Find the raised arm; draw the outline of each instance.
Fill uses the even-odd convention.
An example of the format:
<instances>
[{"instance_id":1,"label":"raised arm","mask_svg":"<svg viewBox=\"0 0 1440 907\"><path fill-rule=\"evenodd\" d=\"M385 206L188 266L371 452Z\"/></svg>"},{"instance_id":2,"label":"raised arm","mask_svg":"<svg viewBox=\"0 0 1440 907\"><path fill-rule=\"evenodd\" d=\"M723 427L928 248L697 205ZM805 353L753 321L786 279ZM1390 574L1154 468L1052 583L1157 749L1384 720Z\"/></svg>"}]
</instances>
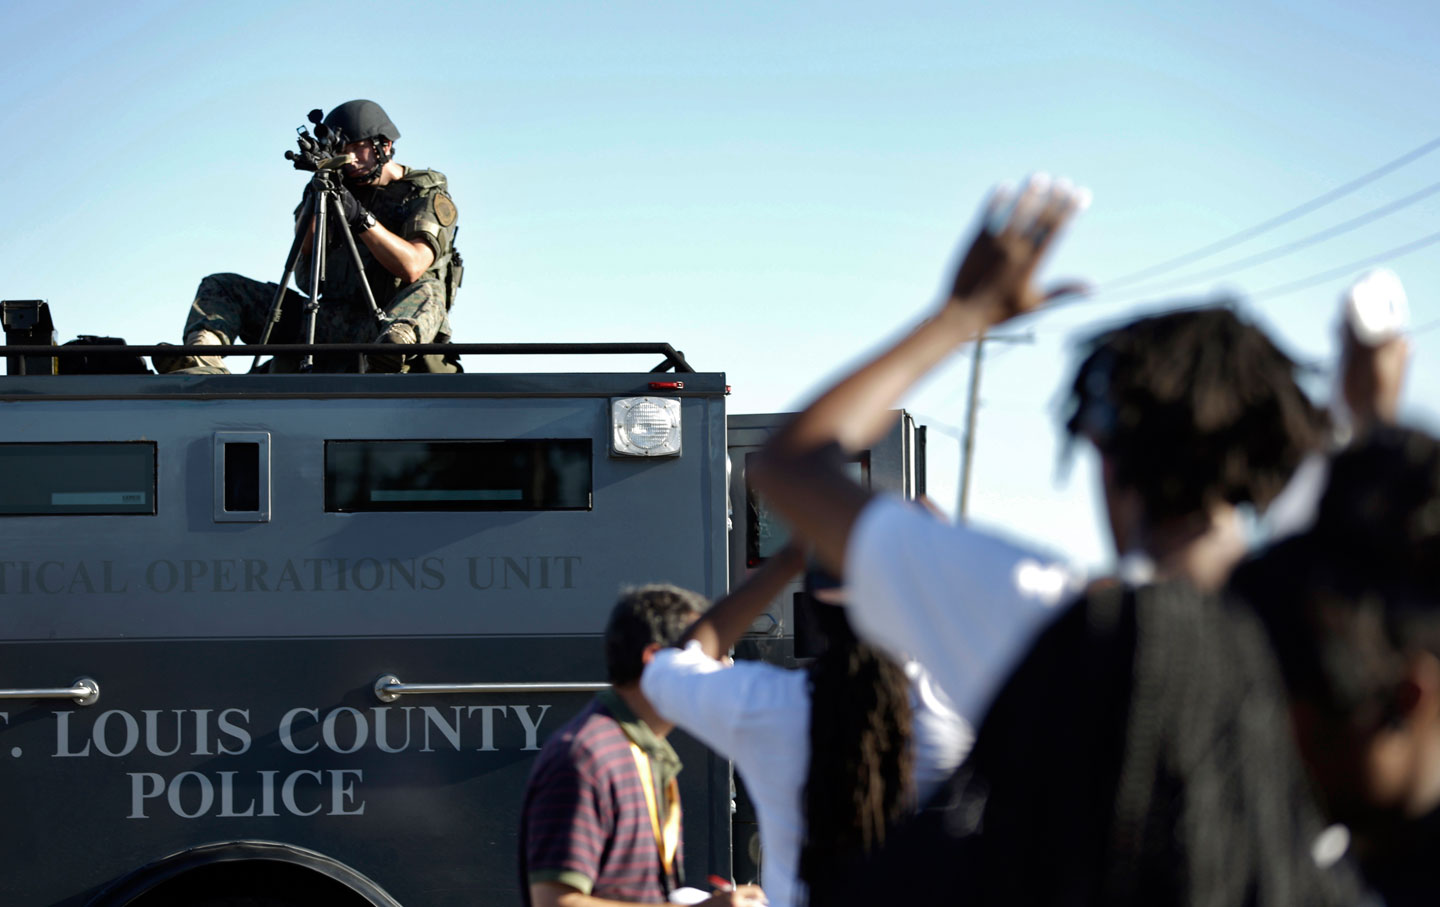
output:
<instances>
[{"instance_id":1,"label":"raised arm","mask_svg":"<svg viewBox=\"0 0 1440 907\"><path fill-rule=\"evenodd\" d=\"M693 624L682 639L682 645L691 640L697 640L706 655L719 660L736 644L766 606L804 566L804 551L797 544L790 544L785 547L736 588L713 605Z\"/></svg>"},{"instance_id":2,"label":"raised arm","mask_svg":"<svg viewBox=\"0 0 1440 907\"><path fill-rule=\"evenodd\" d=\"M1353 431L1358 438L1383 425L1397 423L1400 399L1404 386L1411 351L1407 337L1397 336L1372 344L1359 342L1347 326L1342 349L1343 398L1351 417Z\"/></svg>"},{"instance_id":3,"label":"raised arm","mask_svg":"<svg viewBox=\"0 0 1440 907\"><path fill-rule=\"evenodd\" d=\"M1398 275L1388 269L1380 268L1366 273L1350 287L1344 297L1340 330L1341 391L1343 404L1348 412L1354 438L1359 439L1377 427L1396 423L1411 350L1405 333L1409 320L1408 298Z\"/></svg>"},{"instance_id":4,"label":"raised arm","mask_svg":"<svg viewBox=\"0 0 1440 907\"><path fill-rule=\"evenodd\" d=\"M844 474L837 452L861 450L875 443L890 425L891 411L903 394L963 344L992 327L1040 306L1045 299L1077 289L1072 284L1043 295L1031 285L1035 272L1065 224L1086 202L1085 194L1066 183L1032 177L1017 197L998 189L982 211L982 222L956 273L950 293L939 311L824 393L770 440L749 473L757 488L813 548L818 559L838 575L843 571L846 540L871 494Z\"/></svg>"}]
</instances>

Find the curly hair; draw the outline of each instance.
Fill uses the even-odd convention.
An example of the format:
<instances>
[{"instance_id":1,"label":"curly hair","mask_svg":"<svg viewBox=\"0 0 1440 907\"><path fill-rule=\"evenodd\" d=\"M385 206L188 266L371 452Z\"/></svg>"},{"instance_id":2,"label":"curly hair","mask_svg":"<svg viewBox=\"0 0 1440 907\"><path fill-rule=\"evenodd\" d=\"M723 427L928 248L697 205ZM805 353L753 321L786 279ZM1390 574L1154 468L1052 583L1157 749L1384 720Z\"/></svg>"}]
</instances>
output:
<instances>
[{"instance_id":1,"label":"curly hair","mask_svg":"<svg viewBox=\"0 0 1440 907\"><path fill-rule=\"evenodd\" d=\"M625 590L611 612L605 632L605 651L608 680L612 685L621 685L638 681L644 669L643 652L651 643L666 646L676 645L690 625L707 606L706 600L697 593L673 585L653 584Z\"/></svg>"},{"instance_id":2,"label":"curly hair","mask_svg":"<svg viewBox=\"0 0 1440 907\"><path fill-rule=\"evenodd\" d=\"M1082 345L1085 355L1072 384L1065 427L1070 437L1086 436L1112 461L1116 483L1137 489L1155 518L1179 517L1199 512L1219 503L1250 503L1262 511L1282 489L1306 454L1322 446L1327 420L1295 382L1296 365L1257 327L1241 319L1229 308L1213 306L1147 317L1094 336Z\"/></svg>"},{"instance_id":3,"label":"curly hair","mask_svg":"<svg viewBox=\"0 0 1440 907\"><path fill-rule=\"evenodd\" d=\"M828 643L809 671L811 699L809 771L803 794L805 832L798 867L799 878L806 884L811 904L834 903L833 885L848 864L881 847L890 828L914 806L910 752L911 714L908 679L900 665L874 647L857 639L841 607L818 605L812 609L815 622Z\"/></svg>"}]
</instances>

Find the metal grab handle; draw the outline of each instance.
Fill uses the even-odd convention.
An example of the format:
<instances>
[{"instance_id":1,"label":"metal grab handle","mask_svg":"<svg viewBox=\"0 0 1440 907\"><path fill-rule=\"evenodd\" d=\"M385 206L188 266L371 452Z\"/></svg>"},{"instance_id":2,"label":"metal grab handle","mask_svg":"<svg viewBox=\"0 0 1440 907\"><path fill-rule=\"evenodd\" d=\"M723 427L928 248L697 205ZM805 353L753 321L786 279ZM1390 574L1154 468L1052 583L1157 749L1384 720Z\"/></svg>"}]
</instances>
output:
<instances>
[{"instance_id":1,"label":"metal grab handle","mask_svg":"<svg viewBox=\"0 0 1440 907\"><path fill-rule=\"evenodd\" d=\"M100 688L98 682L88 677L80 677L70 687L62 688L16 689L0 689L0 700L57 699L72 699L77 705L88 706L98 701L100 694Z\"/></svg>"},{"instance_id":2,"label":"metal grab handle","mask_svg":"<svg viewBox=\"0 0 1440 907\"><path fill-rule=\"evenodd\" d=\"M607 688L611 684L600 682L525 683L476 683L432 684L404 683L391 673L378 677L373 686L373 692L380 702L393 702L405 695L444 694L494 694L594 692Z\"/></svg>"}]
</instances>

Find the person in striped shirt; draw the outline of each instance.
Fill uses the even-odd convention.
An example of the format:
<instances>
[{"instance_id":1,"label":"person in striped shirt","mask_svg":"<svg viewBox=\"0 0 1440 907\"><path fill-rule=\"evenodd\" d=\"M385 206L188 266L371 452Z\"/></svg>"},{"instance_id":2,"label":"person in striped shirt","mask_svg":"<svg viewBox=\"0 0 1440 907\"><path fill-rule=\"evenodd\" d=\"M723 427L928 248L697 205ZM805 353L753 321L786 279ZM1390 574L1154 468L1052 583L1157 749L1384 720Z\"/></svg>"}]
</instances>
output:
<instances>
[{"instance_id":1,"label":"person in striped shirt","mask_svg":"<svg viewBox=\"0 0 1440 907\"><path fill-rule=\"evenodd\" d=\"M639 681L643 668L659 649L674 645L707 605L702 596L676 587L651 585L625 592L612 612L604 636L609 687L546 741L529 777L521 814L519 868L526 907L602 907L618 903L665 904L681 886L681 818L677 779L681 762L665 739L674 725L660 718L641 691ZM716 893L702 903L711 906L761 907L767 901L757 886L743 885Z\"/></svg>"}]
</instances>

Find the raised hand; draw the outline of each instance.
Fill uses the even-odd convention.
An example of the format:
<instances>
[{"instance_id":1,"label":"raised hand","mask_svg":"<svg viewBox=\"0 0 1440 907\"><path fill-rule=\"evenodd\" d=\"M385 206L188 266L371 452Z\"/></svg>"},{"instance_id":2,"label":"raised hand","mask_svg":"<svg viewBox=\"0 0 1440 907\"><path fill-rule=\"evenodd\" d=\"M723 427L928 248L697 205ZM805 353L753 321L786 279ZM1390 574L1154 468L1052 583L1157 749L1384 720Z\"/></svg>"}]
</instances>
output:
<instances>
[{"instance_id":1,"label":"raised hand","mask_svg":"<svg viewBox=\"0 0 1440 907\"><path fill-rule=\"evenodd\" d=\"M1028 180L1018 194L1004 186L995 189L983 210L980 226L956 273L947 305L975 306L984 310L993 325L1033 310L1056 296L1083 291L1085 285L1069 281L1042 293L1030 284L1041 262L1070 218L1089 204L1089 192L1063 180L1053 180L1039 173Z\"/></svg>"}]
</instances>

